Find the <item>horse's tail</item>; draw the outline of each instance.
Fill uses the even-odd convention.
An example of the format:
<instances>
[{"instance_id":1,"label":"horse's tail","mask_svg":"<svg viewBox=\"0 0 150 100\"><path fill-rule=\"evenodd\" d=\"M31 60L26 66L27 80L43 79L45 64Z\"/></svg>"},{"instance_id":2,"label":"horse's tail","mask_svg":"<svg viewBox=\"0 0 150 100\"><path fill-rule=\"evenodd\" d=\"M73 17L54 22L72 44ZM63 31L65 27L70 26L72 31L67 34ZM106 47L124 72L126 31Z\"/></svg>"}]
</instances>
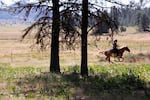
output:
<instances>
[{"instance_id":1,"label":"horse's tail","mask_svg":"<svg viewBox=\"0 0 150 100\"><path fill-rule=\"evenodd\" d=\"M104 54L105 52L106 51L101 51L98 53Z\"/></svg>"}]
</instances>

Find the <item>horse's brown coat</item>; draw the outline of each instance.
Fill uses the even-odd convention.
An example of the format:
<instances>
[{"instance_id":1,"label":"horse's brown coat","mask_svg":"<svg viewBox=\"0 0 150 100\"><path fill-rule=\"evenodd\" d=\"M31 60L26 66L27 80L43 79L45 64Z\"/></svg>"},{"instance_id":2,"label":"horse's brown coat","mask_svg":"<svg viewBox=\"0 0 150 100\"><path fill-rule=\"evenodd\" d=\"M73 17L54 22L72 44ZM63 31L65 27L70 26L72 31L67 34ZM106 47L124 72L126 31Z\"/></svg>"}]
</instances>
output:
<instances>
[{"instance_id":1,"label":"horse's brown coat","mask_svg":"<svg viewBox=\"0 0 150 100\"><path fill-rule=\"evenodd\" d=\"M110 59L110 57L114 57L118 58L119 61L122 61L120 60L121 58L123 62L124 58L122 57L125 50L126 51L130 52L130 49L127 47L123 47L123 48L117 50L119 51L119 55L118 55L115 53L114 53L112 49L104 52L105 57L106 55L106 61L107 59L110 63L111 62Z\"/></svg>"}]
</instances>

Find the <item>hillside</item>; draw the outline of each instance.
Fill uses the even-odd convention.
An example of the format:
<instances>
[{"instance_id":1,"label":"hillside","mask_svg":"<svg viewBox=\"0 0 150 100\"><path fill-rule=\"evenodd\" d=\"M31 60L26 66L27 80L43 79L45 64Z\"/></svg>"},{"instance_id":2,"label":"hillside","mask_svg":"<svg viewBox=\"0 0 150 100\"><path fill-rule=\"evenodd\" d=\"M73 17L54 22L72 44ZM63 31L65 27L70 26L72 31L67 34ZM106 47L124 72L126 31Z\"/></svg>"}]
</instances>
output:
<instances>
[{"instance_id":1,"label":"hillside","mask_svg":"<svg viewBox=\"0 0 150 100\"><path fill-rule=\"evenodd\" d=\"M4 9L0 9L0 26L6 25L19 24L17 23L21 24L19 23L23 24L21 23L27 24L31 22L32 20L33 22L32 18L29 17L29 20L25 21L23 19L24 17L22 13L18 15L12 14L14 13L8 12L8 11Z\"/></svg>"}]
</instances>

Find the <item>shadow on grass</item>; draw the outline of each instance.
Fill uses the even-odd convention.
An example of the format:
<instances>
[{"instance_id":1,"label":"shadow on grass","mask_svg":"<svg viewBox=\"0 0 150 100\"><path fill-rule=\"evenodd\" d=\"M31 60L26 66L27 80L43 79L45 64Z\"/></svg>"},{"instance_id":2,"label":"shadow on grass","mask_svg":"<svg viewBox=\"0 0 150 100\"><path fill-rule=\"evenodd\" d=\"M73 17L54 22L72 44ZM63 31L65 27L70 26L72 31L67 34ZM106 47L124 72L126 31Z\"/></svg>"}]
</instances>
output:
<instances>
[{"instance_id":1,"label":"shadow on grass","mask_svg":"<svg viewBox=\"0 0 150 100\"><path fill-rule=\"evenodd\" d=\"M106 72L84 78L81 77L79 73L74 72L72 73L59 74L49 73L42 73L39 75L30 75L27 77L22 78L17 81L17 86L13 92L16 96L21 94L25 96L26 97L31 97L31 98L43 96L56 97L61 97L68 100L72 99L73 100L82 100L80 99L87 100L149 100L149 92L150 94L149 86L150 84L148 84L143 80L133 74L132 72L128 74L117 75L112 77Z\"/></svg>"}]
</instances>

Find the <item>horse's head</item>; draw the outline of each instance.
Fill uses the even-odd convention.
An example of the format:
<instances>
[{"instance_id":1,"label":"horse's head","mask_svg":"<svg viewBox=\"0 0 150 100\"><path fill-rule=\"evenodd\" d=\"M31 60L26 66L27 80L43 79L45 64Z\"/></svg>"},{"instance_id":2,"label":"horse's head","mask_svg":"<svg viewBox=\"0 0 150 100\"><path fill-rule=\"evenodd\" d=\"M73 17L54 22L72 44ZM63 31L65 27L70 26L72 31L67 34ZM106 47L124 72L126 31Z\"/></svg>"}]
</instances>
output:
<instances>
[{"instance_id":1,"label":"horse's head","mask_svg":"<svg viewBox=\"0 0 150 100\"><path fill-rule=\"evenodd\" d=\"M124 50L128 51L129 53L130 51L130 49L128 47L124 47Z\"/></svg>"}]
</instances>

